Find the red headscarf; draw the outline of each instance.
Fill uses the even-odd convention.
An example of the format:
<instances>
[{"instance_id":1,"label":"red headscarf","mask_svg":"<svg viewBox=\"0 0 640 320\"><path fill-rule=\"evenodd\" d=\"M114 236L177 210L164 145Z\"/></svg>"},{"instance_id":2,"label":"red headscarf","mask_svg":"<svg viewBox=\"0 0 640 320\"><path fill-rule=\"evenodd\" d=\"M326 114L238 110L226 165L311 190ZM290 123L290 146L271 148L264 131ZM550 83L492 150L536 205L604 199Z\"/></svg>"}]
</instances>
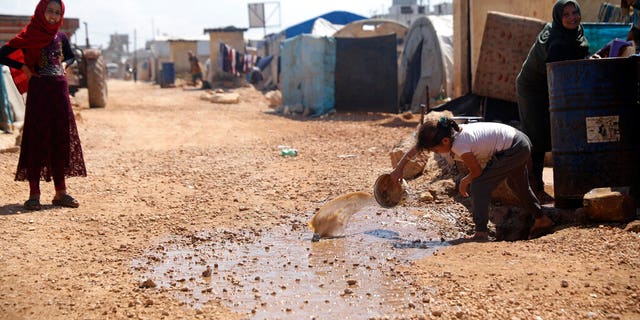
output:
<instances>
[{"instance_id":1,"label":"red headscarf","mask_svg":"<svg viewBox=\"0 0 640 320\"><path fill-rule=\"evenodd\" d=\"M47 7L51 0L40 0L36 8L35 12L30 21L23 29L20 33L10 40L7 45L15 49L23 49L24 53L23 58L20 50L16 51L12 58L27 65L33 71L35 65L40 63L41 49L50 44L57 33L63 22L65 7L62 0L59 1L61 5L61 17L58 23L53 25L46 21L45 14ZM16 83L20 88L19 81L22 82L22 86L26 85L26 78L22 72L18 70L12 70L12 75Z\"/></svg>"}]
</instances>

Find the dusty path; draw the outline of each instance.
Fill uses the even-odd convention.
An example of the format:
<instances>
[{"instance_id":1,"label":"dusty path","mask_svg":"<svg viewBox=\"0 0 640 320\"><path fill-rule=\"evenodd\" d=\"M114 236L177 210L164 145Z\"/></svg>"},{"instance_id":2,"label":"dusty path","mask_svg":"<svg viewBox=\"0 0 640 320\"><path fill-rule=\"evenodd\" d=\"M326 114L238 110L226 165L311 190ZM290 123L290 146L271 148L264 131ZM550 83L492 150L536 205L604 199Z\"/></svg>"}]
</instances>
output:
<instances>
[{"instance_id":1,"label":"dusty path","mask_svg":"<svg viewBox=\"0 0 640 320\"><path fill-rule=\"evenodd\" d=\"M318 207L343 193L369 190L378 175L389 170L388 152L399 139L411 133L418 120L379 114L335 115L320 119L272 115L262 95L250 88L238 89L243 103L236 105L217 105L199 100L200 92L158 88L150 84L110 81L110 105L104 109L87 109L85 101L78 110L78 121L89 177L69 179L69 190L82 204L75 210L47 206L40 212L23 212L21 205L27 194L27 183L12 181L18 153L0 153L0 319L145 319L344 318L579 319L640 319L640 239L637 233L623 231L621 226L568 227L534 241L467 244L443 247L439 238L454 239L469 229L466 208L447 196L427 206L411 199L403 207L389 210L371 208L350 225L383 223L378 233L354 232L354 236L312 244L306 224ZM277 146L297 147L298 157L281 157ZM53 185L42 183L43 204L53 197ZM426 185L422 179L411 183L416 195ZM403 243L405 225L417 228L405 234L416 241ZM389 291L401 298L387 301L378 295ZM140 287L144 280L153 280L155 288ZM390 231L395 242L385 242ZM328 296L316 302L313 296ZM202 275L208 266L212 274ZM354 251L365 240L365 247Z\"/></svg>"}]
</instances>

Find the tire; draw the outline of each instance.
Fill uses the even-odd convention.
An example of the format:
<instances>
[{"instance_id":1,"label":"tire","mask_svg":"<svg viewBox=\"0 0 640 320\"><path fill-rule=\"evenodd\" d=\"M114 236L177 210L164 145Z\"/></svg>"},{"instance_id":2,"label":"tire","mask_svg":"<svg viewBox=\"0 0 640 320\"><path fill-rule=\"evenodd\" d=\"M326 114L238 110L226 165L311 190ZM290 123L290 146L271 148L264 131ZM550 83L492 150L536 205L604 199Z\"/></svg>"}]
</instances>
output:
<instances>
[{"instance_id":1,"label":"tire","mask_svg":"<svg viewBox=\"0 0 640 320\"><path fill-rule=\"evenodd\" d=\"M89 99L89 104L90 108L104 108L107 104L107 87L106 80L107 76L106 69L106 65L101 54L96 57L88 58L85 56L86 59L87 87Z\"/></svg>"}]
</instances>

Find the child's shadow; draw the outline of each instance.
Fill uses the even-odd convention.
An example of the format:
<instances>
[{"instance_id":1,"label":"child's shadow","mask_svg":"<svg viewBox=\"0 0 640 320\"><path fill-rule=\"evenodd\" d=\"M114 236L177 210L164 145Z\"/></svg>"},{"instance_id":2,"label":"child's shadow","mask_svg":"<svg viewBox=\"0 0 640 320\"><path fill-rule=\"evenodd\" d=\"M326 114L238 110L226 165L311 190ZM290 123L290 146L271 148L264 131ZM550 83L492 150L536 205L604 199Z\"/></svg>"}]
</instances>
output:
<instances>
[{"instance_id":1,"label":"child's shadow","mask_svg":"<svg viewBox=\"0 0 640 320\"><path fill-rule=\"evenodd\" d=\"M7 204L9 205L0 206L0 216L7 216L12 215L25 214L33 212L39 212L53 209L55 207L52 205L44 205L43 203L41 210L38 211L26 210L22 204Z\"/></svg>"}]
</instances>

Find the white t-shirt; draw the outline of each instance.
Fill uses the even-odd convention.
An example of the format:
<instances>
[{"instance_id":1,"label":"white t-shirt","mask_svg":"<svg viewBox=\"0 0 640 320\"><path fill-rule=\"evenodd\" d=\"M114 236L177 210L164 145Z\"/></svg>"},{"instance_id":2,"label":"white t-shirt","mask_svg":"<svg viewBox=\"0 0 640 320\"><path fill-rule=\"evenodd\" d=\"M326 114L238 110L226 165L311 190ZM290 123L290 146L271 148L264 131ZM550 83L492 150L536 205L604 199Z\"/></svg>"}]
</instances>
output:
<instances>
[{"instance_id":1,"label":"white t-shirt","mask_svg":"<svg viewBox=\"0 0 640 320\"><path fill-rule=\"evenodd\" d=\"M453 136L454 140L452 145L451 150L456 160L461 160L460 155L470 152L475 156L482 169L486 166L487 162L492 158L495 153L505 150L511 147L513 140L517 132L515 128L504 124L491 122L476 122L478 123L464 124L460 125L461 132L455 132Z\"/></svg>"}]
</instances>

